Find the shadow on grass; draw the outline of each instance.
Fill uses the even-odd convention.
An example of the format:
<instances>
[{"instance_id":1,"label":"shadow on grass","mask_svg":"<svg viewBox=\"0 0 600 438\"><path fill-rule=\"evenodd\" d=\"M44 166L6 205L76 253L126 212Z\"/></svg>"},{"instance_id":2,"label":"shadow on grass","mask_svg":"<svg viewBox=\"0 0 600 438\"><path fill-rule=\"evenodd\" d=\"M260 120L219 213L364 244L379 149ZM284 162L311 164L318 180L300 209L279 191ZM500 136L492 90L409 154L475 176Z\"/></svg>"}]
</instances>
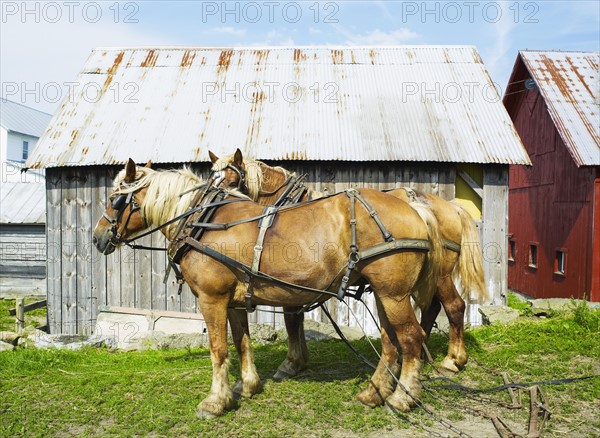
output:
<instances>
[{"instance_id":1,"label":"shadow on grass","mask_svg":"<svg viewBox=\"0 0 600 438\"><path fill-rule=\"evenodd\" d=\"M344 343L338 340L308 341L309 358L308 367L292 379L300 381L329 382L358 379L368 380L375 371L359 357ZM270 381L287 354L287 343L278 342L277 343L253 346L255 363L260 376L264 380ZM371 340L372 344L365 339L350 342L352 346L373 363L378 363L381 349L381 340ZM448 347L448 339L444 334L434 333L426 342L436 364L446 355ZM207 348L182 350L178 354L164 358L167 362L204 360L209 359L210 353ZM230 374L235 379L240 378L240 364L238 356L233 346L229 344L230 359L231 363ZM481 347L473 335L467 332L464 337L469 353L481 351Z\"/></svg>"}]
</instances>

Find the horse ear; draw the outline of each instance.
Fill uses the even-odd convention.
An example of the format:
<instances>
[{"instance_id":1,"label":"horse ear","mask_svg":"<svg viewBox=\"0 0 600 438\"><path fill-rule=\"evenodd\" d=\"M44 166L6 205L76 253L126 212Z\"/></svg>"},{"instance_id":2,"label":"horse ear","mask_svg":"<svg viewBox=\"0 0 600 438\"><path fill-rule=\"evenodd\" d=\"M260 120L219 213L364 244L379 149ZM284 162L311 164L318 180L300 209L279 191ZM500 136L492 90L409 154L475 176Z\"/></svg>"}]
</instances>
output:
<instances>
[{"instance_id":1,"label":"horse ear","mask_svg":"<svg viewBox=\"0 0 600 438\"><path fill-rule=\"evenodd\" d=\"M135 180L136 170L136 165L134 161L130 158L129 159L125 168L126 172L124 180L125 182L130 183L134 181Z\"/></svg>"},{"instance_id":2,"label":"horse ear","mask_svg":"<svg viewBox=\"0 0 600 438\"><path fill-rule=\"evenodd\" d=\"M149 160L148 161L144 167L147 168L151 168L152 162L153 161Z\"/></svg>"},{"instance_id":3,"label":"horse ear","mask_svg":"<svg viewBox=\"0 0 600 438\"><path fill-rule=\"evenodd\" d=\"M213 165L214 164L218 161L219 158L211 151L209 151L209 157Z\"/></svg>"},{"instance_id":4,"label":"horse ear","mask_svg":"<svg viewBox=\"0 0 600 438\"><path fill-rule=\"evenodd\" d=\"M234 155L234 164L239 167L241 167L243 163L243 158L241 150L238 147Z\"/></svg>"}]
</instances>

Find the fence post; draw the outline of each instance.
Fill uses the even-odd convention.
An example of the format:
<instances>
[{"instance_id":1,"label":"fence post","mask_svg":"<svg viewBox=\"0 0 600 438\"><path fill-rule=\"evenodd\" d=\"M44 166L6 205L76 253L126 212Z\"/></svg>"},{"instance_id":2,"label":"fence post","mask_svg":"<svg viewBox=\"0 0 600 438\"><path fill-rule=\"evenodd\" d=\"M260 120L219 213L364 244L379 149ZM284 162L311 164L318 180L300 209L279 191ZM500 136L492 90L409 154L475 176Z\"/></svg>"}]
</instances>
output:
<instances>
[{"instance_id":1,"label":"fence post","mask_svg":"<svg viewBox=\"0 0 600 438\"><path fill-rule=\"evenodd\" d=\"M25 326L25 298L16 298L16 315L15 328L17 333L21 333Z\"/></svg>"}]
</instances>

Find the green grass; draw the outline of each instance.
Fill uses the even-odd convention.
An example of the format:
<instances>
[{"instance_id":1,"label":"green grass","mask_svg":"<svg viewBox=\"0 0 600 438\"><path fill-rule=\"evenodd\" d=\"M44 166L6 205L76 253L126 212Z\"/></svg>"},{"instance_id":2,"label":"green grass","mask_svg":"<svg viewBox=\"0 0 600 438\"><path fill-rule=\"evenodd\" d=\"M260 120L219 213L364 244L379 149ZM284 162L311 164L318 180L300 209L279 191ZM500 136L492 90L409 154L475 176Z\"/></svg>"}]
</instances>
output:
<instances>
[{"instance_id":1,"label":"green grass","mask_svg":"<svg viewBox=\"0 0 600 438\"><path fill-rule=\"evenodd\" d=\"M117 353L104 349L86 349L81 351L37 350L21 349L0 354L0 436L103 436L107 435L204 436L224 437L239 436L277 437L282 436L396 436L410 426L413 435L416 425L426 429L437 426L435 421L419 408L407 415L394 416L382 408L368 409L358 404L354 398L366 384L371 372L343 343L331 342L309 342L311 361L309 369L293 380L275 383L271 377L286 354L286 346L279 344L255 347L256 364L265 382L264 391L250 400L243 400L238 409L210 422L195 419L196 405L210 389L211 371L209 351L205 349ZM506 371L515 382L530 382L588 375L599 375L600 340L600 311L577 309L571 314L542 320L524 320L505 326L483 327L466 332L466 340L471 357L468 367L454 379L468 386L484 387L500 385L503 381L491 371ZM474 414L474 410L491 410L502 415L518 433L526 433L529 398L523 397L523 410L511 411L500 405L509 401L507 391L475 395L439 388L439 383L425 380L439 375L429 366L425 366L422 376L431 392L423 391L423 401L438 414L462 427L474 427L476 437L479 423L489 425L489 421ZM584 436L597 436L600 424L596 414L600 405L600 379L596 378L569 384L542 387L554 416L547 427L548 436L561 436L575 432ZM428 343L437 363L443 358L447 345L446 337L437 333ZM239 376L239 362L231 349L231 382ZM373 360L377 358L365 340L353 344Z\"/></svg>"},{"instance_id":2,"label":"green grass","mask_svg":"<svg viewBox=\"0 0 600 438\"><path fill-rule=\"evenodd\" d=\"M11 316L8 310L16 307L16 300L12 299L0 299L0 331L15 331L15 316ZM42 308L25 313L25 325L41 326L46 324L46 308ZM25 298L25 305L39 300L39 298Z\"/></svg>"},{"instance_id":3,"label":"green grass","mask_svg":"<svg viewBox=\"0 0 600 438\"><path fill-rule=\"evenodd\" d=\"M508 292L507 299L507 306L512 308L518 310L521 316L532 316L531 305L529 302L518 298L514 293Z\"/></svg>"}]
</instances>

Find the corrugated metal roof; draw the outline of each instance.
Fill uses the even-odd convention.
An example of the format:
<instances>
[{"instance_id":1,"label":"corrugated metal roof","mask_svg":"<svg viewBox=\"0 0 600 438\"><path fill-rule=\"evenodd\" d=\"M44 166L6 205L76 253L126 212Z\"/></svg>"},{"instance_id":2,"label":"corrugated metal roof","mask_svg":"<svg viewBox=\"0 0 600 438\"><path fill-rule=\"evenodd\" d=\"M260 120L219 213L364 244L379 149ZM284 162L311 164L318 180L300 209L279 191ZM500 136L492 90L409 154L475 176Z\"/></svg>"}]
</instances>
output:
<instances>
[{"instance_id":1,"label":"corrugated metal roof","mask_svg":"<svg viewBox=\"0 0 600 438\"><path fill-rule=\"evenodd\" d=\"M51 119L51 115L34 109L21 104L0 98L0 125L8 130L36 137L41 137L49 123Z\"/></svg>"},{"instance_id":2,"label":"corrugated metal roof","mask_svg":"<svg viewBox=\"0 0 600 438\"><path fill-rule=\"evenodd\" d=\"M600 53L595 52L520 51L520 55L532 77L536 82L547 105L550 115L571 155L578 166L600 166Z\"/></svg>"},{"instance_id":3,"label":"corrugated metal roof","mask_svg":"<svg viewBox=\"0 0 600 438\"><path fill-rule=\"evenodd\" d=\"M527 154L475 48L471 47L420 47L359 48L243 48L95 49L77 79L76 93L64 101L28 162L26 167L46 167L124 163L130 156L141 163L150 160L157 163L207 161L209 149L218 154L229 153L239 146L246 154L260 159L385 161L425 161L530 164Z\"/></svg>"},{"instance_id":4,"label":"corrugated metal roof","mask_svg":"<svg viewBox=\"0 0 600 438\"><path fill-rule=\"evenodd\" d=\"M46 198L45 183L28 183L4 182L0 184L0 223L5 224L44 224L46 217Z\"/></svg>"}]
</instances>

